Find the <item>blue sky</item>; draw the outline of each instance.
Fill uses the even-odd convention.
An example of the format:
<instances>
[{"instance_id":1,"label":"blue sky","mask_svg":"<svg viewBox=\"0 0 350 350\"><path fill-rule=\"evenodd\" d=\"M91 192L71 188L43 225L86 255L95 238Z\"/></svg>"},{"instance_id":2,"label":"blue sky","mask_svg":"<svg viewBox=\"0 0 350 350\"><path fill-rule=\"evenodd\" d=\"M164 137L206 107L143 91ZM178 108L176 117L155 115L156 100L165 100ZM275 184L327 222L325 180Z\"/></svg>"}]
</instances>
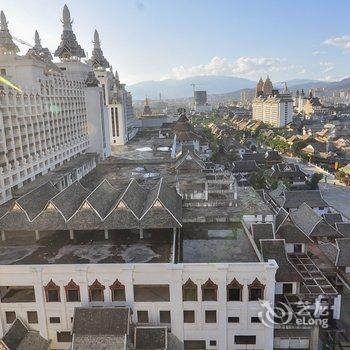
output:
<instances>
[{"instance_id":1,"label":"blue sky","mask_svg":"<svg viewBox=\"0 0 350 350\"><path fill-rule=\"evenodd\" d=\"M10 30L13 35L29 42L33 42L34 30L37 29L42 38L42 44L54 51L59 42L62 27L60 21L63 6L66 2L74 19L73 28L79 42L86 51L91 52L93 32L95 28L99 31L105 56L119 72L121 80L129 84L144 80L158 80L166 78L180 79L194 75L214 74L238 76L256 80L260 75L269 74L274 81L298 78L308 78L330 80L335 80L350 76L350 1L346 0L203 0L85 0L36 0L32 1L16 0L2 0L0 5L6 14Z\"/></svg>"}]
</instances>

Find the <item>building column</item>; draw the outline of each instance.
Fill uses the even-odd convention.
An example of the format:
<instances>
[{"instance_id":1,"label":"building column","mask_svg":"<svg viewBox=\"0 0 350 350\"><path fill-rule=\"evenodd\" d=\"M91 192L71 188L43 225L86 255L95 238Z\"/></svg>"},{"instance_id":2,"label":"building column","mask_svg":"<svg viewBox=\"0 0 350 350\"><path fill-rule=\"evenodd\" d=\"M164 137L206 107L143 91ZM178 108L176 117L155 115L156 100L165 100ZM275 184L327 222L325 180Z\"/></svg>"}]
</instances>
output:
<instances>
[{"instance_id":1,"label":"building column","mask_svg":"<svg viewBox=\"0 0 350 350\"><path fill-rule=\"evenodd\" d=\"M69 230L70 240L74 240L74 230Z\"/></svg>"},{"instance_id":2,"label":"building column","mask_svg":"<svg viewBox=\"0 0 350 350\"><path fill-rule=\"evenodd\" d=\"M139 231L140 240L141 239L145 238L144 237L143 230L143 228L140 228Z\"/></svg>"},{"instance_id":3,"label":"building column","mask_svg":"<svg viewBox=\"0 0 350 350\"><path fill-rule=\"evenodd\" d=\"M38 267L31 269L35 276L34 288L36 305L37 309L36 309L38 317L39 331L40 335L44 338L48 340L49 340L46 312L45 305L45 300L43 284L42 277L41 272L42 274L42 268Z\"/></svg>"},{"instance_id":4,"label":"building column","mask_svg":"<svg viewBox=\"0 0 350 350\"><path fill-rule=\"evenodd\" d=\"M110 238L109 237L108 229L105 229L104 232L104 236L106 240Z\"/></svg>"},{"instance_id":5,"label":"building column","mask_svg":"<svg viewBox=\"0 0 350 350\"><path fill-rule=\"evenodd\" d=\"M7 240L6 239L5 231L3 230L1 230L1 240L3 241Z\"/></svg>"},{"instance_id":6,"label":"building column","mask_svg":"<svg viewBox=\"0 0 350 350\"><path fill-rule=\"evenodd\" d=\"M86 269L82 268L84 269L79 269L78 278L76 282L79 286L80 294L80 298L82 306L89 306L89 295L88 286L87 273L87 269L85 268Z\"/></svg>"},{"instance_id":7,"label":"building column","mask_svg":"<svg viewBox=\"0 0 350 350\"><path fill-rule=\"evenodd\" d=\"M35 239L37 242L40 238L39 230L35 230Z\"/></svg>"},{"instance_id":8,"label":"building column","mask_svg":"<svg viewBox=\"0 0 350 350\"><path fill-rule=\"evenodd\" d=\"M183 266L180 264L176 264L169 268L171 275L170 294L170 298L171 304L170 302L171 314L171 328L172 332L180 341L184 342L184 328L183 311L182 288L182 272Z\"/></svg>"},{"instance_id":9,"label":"building column","mask_svg":"<svg viewBox=\"0 0 350 350\"><path fill-rule=\"evenodd\" d=\"M224 267L219 267L219 274L218 293L217 298L219 306L218 309L218 324L219 328L217 341L219 350L225 350L228 348L227 345L227 294L226 289L227 281L226 277L227 273L227 266L222 266Z\"/></svg>"}]
</instances>

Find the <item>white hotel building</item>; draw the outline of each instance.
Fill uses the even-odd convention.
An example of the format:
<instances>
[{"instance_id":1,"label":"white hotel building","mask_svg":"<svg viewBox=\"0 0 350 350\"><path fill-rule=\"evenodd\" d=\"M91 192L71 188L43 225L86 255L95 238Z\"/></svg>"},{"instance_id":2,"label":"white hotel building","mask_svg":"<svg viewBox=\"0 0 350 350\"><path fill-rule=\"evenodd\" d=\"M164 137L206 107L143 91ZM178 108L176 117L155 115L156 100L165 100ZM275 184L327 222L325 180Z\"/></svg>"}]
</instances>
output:
<instances>
[{"instance_id":1,"label":"white hotel building","mask_svg":"<svg viewBox=\"0 0 350 350\"><path fill-rule=\"evenodd\" d=\"M111 151L110 143L125 144L136 132L133 123L132 101L130 95L119 82L119 78L115 76L99 63L96 48L99 44L96 40L91 62L82 63L85 53L78 43L72 28L72 22L68 8L64 6L62 19L63 29L60 43L54 54L61 61L53 64L50 50L42 47L38 32L35 33L35 45L22 56L9 31L5 14L1 11L0 47L0 204L12 198L12 190L18 188L71 159L87 152L98 153L102 159L109 156ZM108 84L104 85L100 77L101 74L108 75ZM82 166L82 176L86 169ZM115 112L112 119L111 111Z\"/></svg>"}]
</instances>

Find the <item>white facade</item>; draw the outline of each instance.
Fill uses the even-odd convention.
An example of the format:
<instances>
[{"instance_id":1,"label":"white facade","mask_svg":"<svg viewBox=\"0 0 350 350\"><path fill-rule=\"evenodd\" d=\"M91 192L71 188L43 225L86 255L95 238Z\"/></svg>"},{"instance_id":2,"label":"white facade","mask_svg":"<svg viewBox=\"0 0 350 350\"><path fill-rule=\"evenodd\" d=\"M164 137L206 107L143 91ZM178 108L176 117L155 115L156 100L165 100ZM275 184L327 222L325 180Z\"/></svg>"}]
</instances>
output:
<instances>
[{"instance_id":1,"label":"white facade","mask_svg":"<svg viewBox=\"0 0 350 350\"><path fill-rule=\"evenodd\" d=\"M274 96L265 97L261 96L257 97L253 100L252 106L253 112L253 119L260 120L265 123L271 125L275 127L282 127L293 121L292 120L293 116L293 100L288 92Z\"/></svg>"},{"instance_id":2,"label":"white facade","mask_svg":"<svg viewBox=\"0 0 350 350\"><path fill-rule=\"evenodd\" d=\"M256 345L244 345L244 349L260 349L271 350L273 346L273 328L266 327L261 323L251 323L251 317L257 317L261 307L259 301L248 301L248 286L257 278L265 285L264 298L274 304L276 262L272 260L266 263L193 264L123 264L35 265L0 266L0 289L10 286L33 286L35 293L35 302L1 302L0 307L0 337L11 326L6 323L6 312L13 312L27 323L27 311L36 311L38 316L38 324L28 324L33 330L38 330L43 337L52 340L52 349L70 349L70 343L57 342L57 332L71 331L74 308L80 306L124 305L133 308L133 321L137 323L137 311L148 311L149 324L160 325L160 311L171 311L171 332L181 340L205 340L208 349L242 349L242 345L235 344L234 337L238 335L256 336ZM133 285L169 285L169 301L159 301L145 302L135 301ZM243 286L242 301L228 302L226 292L227 285L235 278ZM218 285L217 301L202 301L201 287L209 278ZM182 301L182 286L190 278L198 287L198 301ZM89 302L88 287L97 279L104 287L104 302ZM65 287L72 279L80 288L80 302L66 302ZM51 280L60 287L60 302L47 302L44 288ZM112 302L110 287L117 280L125 286L125 302ZM216 323L205 323L205 314L207 310L216 310ZM184 323L184 310L195 311L195 323ZM239 323L228 323L228 317L239 317ZM59 323L49 323L52 317L59 318ZM216 346L210 346L210 340L216 340Z\"/></svg>"}]
</instances>

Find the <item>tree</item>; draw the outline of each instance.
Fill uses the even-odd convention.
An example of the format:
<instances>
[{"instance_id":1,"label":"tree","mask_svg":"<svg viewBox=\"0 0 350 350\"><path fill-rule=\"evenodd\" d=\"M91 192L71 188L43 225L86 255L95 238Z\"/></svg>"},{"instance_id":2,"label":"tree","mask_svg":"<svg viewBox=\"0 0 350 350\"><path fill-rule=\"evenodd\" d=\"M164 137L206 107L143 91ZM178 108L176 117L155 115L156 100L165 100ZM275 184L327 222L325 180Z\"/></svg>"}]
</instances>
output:
<instances>
[{"instance_id":1,"label":"tree","mask_svg":"<svg viewBox=\"0 0 350 350\"><path fill-rule=\"evenodd\" d=\"M308 143L305 141L295 141L291 147L292 154L295 156L301 156L301 150L306 147Z\"/></svg>"},{"instance_id":2,"label":"tree","mask_svg":"<svg viewBox=\"0 0 350 350\"><path fill-rule=\"evenodd\" d=\"M264 173L262 170L258 172L252 174L250 178L250 182L251 186L255 189L262 189L266 188L266 179L264 175Z\"/></svg>"},{"instance_id":3,"label":"tree","mask_svg":"<svg viewBox=\"0 0 350 350\"><path fill-rule=\"evenodd\" d=\"M314 173L311 177L306 183L310 190L314 190L318 189L318 185L319 181L323 178L323 175L319 173Z\"/></svg>"}]
</instances>

